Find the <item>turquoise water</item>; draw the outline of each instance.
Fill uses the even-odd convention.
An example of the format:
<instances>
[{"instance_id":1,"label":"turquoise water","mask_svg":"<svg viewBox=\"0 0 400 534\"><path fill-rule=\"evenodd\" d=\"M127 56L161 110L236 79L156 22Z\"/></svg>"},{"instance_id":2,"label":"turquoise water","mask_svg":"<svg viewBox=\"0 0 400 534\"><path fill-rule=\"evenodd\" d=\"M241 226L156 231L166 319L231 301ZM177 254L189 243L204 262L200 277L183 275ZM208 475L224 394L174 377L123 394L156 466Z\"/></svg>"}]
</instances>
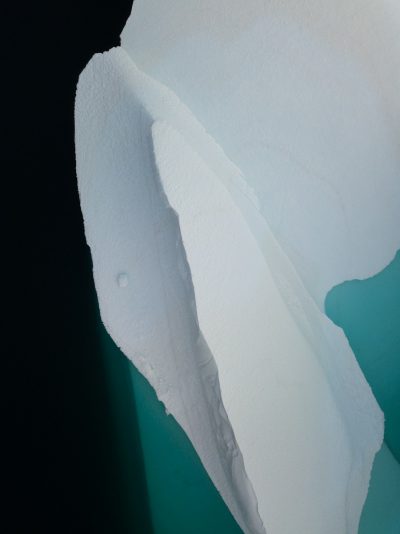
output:
<instances>
[{"instance_id":1,"label":"turquoise water","mask_svg":"<svg viewBox=\"0 0 400 534\"><path fill-rule=\"evenodd\" d=\"M372 472L369 491L360 521L359 534L400 534L400 465L395 459L385 444L376 456Z\"/></svg>"},{"instance_id":2,"label":"turquoise water","mask_svg":"<svg viewBox=\"0 0 400 534\"><path fill-rule=\"evenodd\" d=\"M325 304L327 315L338 325L342 327L377 400L385 414L385 440L389 448L400 462L400 250L392 262L381 272L373 277L362 281L358 280L349 281L335 287L328 293Z\"/></svg>"},{"instance_id":3,"label":"turquoise water","mask_svg":"<svg viewBox=\"0 0 400 534\"><path fill-rule=\"evenodd\" d=\"M238 534L242 532L238 526L212 483L187 437L172 416L167 416L163 405L158 401L154 392L142 375L131 365L131 372L144 458L144 462L153 527L156 534Z\"/></svg>"},{"instance_id":4,"label":"turquoise water","mask_svg":"<svg viewBox=\"0 0 400 534\"><path fill-rule=\"evenodd\" d=\"M143 534L153 533L150 500L147 488L147 475L144 468L144 461L141 430L138 423L135 398L132 386L131 375L132 364L128 360L116 346L98 318L101 361L103 365L104 372L107 377L107 390L102 392L105 399L104 405L109 409L101 411L101 423L106 431L101 434L108 436L107 454L103 454L104 464L103 468L107 473L105 479L109 481L110 488L106 488L108 498L104 500L109 509L110 524L99 524L96 520L94 530L98 534L126 534L136 532ZM95 447L92 454L98 454ZM97 384L93 383L92 387L97 388ZM96 447L102 447L101 443Z\"/></svg>"},{"instance_id":5,"label":"turquoise water","mask_svg":"<svg viewBox=\"0 0 400 534\"><path fill-rule=\"evenodd\" d=\"M101 336L106 365L114 404L111 408L114 414L115 427L113 431L119 456L116 474L120 481L121 491L117 497L120 514L117 532L136 532L139 520L141 534L240 534L240 530L205 471L190 442L172 416L168 416L149 384L121 353L103 329ZM368 497L361 518L359 534L400 534L400 390L400 251L391 264L378 275L363 281L355 280L344 283L332 289L326 298L326 312L333 321L342 327L386 417L385 444L375 460ZM138 495L139 486L142 491L139 504Z\"/></svg>"},{"instance_id":6,"label":"turquoise water","mask_svg":"<svg viewBox=\"0 0 400 534\"><path fill-rule=\"evenodd\" d=\"M368 496L360 522L359 534L400 534L400 349L400 250L392 262L382 271L373 277L362 281L354 280L343 283L331 290L327 296L325 306L327 315L338 325L342 327L377 400L385 414L385 444L376 457L373 468Z\"/></svg>"},{"instance_id":7,"label":"turquoise water","mask_svg":"<svg viewBox=\"0 0 400 534\"><path fill-rule=\"evenodd\" d=\"M187 437L173 417L166 414L164 407L158 400L152 387L120 351L101 325L100 336L104 363L109 381L110 410L114 424L109 430L110 438L114 440L117 460L113 459L113 468L117 482L118 493L115 497L116 503L110 503L118 514L114 532L124 534L135 532L142 534L241 534L240 529L212 483Z\"/></svg>"}]
</instances>

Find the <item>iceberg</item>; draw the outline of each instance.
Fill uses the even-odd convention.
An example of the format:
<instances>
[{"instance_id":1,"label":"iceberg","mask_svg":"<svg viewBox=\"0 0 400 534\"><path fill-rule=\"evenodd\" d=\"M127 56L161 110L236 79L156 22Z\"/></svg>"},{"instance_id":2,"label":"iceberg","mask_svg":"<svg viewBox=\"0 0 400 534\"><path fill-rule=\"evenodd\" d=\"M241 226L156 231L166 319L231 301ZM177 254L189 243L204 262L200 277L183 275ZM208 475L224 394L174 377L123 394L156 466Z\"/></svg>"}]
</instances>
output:
<instances>
[{"instance_id":1,"label":"iceberg","mask_svg":"<svg viewBox=\"0 0 400 534\"><path fill-rule=\"evenodd\" d=\"M400 182L399 178L400 154L398 147L400 103L400 4L395 0L283 0L169 0L135 0L132 14L121 35L121 43L140 69L169 87L190 109L231 160L243 173L259 199L262 213L311 294L322 310L325 296L331 288L345 280L370 277L388 264L400 246Z\"/></svg>"},{"instance_id":2,"label":"iceberg","mask_svg":"<svg viewBox=\"0 0 400 534\"><path fill-rule=\"evenodd\" d=\"M208 473L244 533L356 534L368 487L372 463L383 437L383 416L343 334L323 313L322 304L328 289L348 278L369 276L389 260L400 241L395 226L400 204L399 157L396 151L395 90L399 85L396 3L324 2L214 2L136 0L118 48L94 56L79 78L75 110L77 175L87 242L91 248L94 278L103 322L115 342L153 386L160 401L186 432ZM391 45L394 51L383 65L378 59ZM389 31L382 31L387 18Z\"/></svg>"}]
</instances>

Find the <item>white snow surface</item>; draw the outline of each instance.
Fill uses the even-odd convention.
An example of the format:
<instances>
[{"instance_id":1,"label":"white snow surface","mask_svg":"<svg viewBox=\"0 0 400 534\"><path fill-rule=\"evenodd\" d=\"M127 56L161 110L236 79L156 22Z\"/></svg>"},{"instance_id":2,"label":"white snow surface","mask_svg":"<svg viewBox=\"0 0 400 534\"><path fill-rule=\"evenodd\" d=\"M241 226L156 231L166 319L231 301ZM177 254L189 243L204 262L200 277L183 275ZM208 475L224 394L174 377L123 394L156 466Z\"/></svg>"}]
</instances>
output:
<instances>
[{"instance_id":1,"label":"white snow surface","mask_svg":"<svg viewBox=\"0 0 400 534\"><path fill-rule=\"evenodd\" d=\"M394 223L398 213L398 103L395 98L399 74L399 45L394 38L399 13L394 2L297 2L136 0L119 48L95 56L82 73L78 85L75 114L78 186L102 319L110 335L154 387L159 398L185 431L218 490L245 534L355 534L367 491L372 461L383 440L383 417L343 334L320 310L327 289L347 278L368 276L388 262L398 244L398 231Z\"/></svg>"},{"instance_id":2,"label":"white snow surface","mask_svg":"<svg viewBox=\"0 0 400 534\"><path fill-rule=\"evenodd\" d=\"M135 0L132 14L121 36L121 43L141 69L167 86L187 105L227 155L241 170L260 200L262 213L312 295L322 309L325 296L332 287L344 280L371 276L387 265L400 245L400 2L393 0Z\"/></svg>"}]
</instances>

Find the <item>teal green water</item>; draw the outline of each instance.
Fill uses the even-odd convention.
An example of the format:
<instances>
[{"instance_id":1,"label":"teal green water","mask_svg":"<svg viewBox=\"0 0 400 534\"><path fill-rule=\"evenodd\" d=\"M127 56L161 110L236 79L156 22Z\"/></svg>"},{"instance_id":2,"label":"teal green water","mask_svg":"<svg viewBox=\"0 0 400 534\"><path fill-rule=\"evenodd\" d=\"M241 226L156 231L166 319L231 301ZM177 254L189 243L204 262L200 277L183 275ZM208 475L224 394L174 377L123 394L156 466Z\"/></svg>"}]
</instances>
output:
<instances>
[{"instance_id":1,"label":"teal green water","mask_svg":"<svg viewBox=\"0 0 400 534\"><path fill-rule=\"evenodd\" d=\"M327 315L338 325L342 327L377 400L385 414L385 441L396 458L400 462L400 250L392 262L381 272L374 277L364 280L352 280L335 287L328 293L325 304Z\"/></svg>"},{"instance_id":2,"label":"teal green water","mask_svg":"<svg viewBox=\"0 0 400 534\"><path fill-rule=\"evenodd\" d=\"M107 390L102 392L105 398L104 406L109 409L102 411L102 423L108 437L107 454L103 455L105 462L103 469L107 471L110 488L106 488L108 497L105 501L108 507L112 523L101 525L96 522L94 531L99 534L126 534L136 532L143 534L149 534L153 532L152 521L143 454L141 432L138 422L135 400L131 378L131 371L132 365L115 344L98 318L101 362L107 379ZM92 387L97 388L97 384L93 383ZM98 454L94 448L93 455Z\"/></svg>"},{"instance_id":3,"label":"teal green water","mask_svg":"<svg viewBox=\"0 0 400 534\"><path fill-rule=\"evenodd\" d=\"M343 283L331 290L327 296L325 306L327 315L338 325L342 327L362 369L385 415L385 443L375 460L372 472L369 492L360 523L359 534L400 534L400 349L400 250L392 262L382 271L373 277L365 280L354 280Z\"/></svg>"},{"instance_id":4,"label":"teal green water","mask_svg":"<svg viewBox=\"0 0 400 534\"><path fill-rule=\"evenodd\" d=\"M211 481L186 435L171 415L166 414L163 404L159 402L152 387L121 352L101 325L100 335L104 362L109 382L110 409L114 423L109 436L115 441L116 459L112 459L118 490L113 506L118 512L114 533L126 534L136 532L143 534L242 534L240 529Z\"/></svg>"},{"instance_id":5,"label":"teal green water","mask_svg":"<svg viewBox=\"0 0 400 534\"><path fill-rule=\"evenodd\" d=\"M370 486L367 498L360 521L359 534L400 534L400 465L395 459L385 444L375 458L374 464L371 476Z\"/></svg>"},{"instance_id":6,"label":"teal green water","mask_svg":"<svg viewBox=\"0 0 400 534\"><path fill-rule=\"evenodd\" d=\"M142 375L131 365L131 373L135 394L138 419L144 456L144 461L153 526L155 534L238 534L242 532L238 526L212 483L187 437L172 416L167 416L163 405L158 401L154 392Z\"/></svg>"}]
</instances>

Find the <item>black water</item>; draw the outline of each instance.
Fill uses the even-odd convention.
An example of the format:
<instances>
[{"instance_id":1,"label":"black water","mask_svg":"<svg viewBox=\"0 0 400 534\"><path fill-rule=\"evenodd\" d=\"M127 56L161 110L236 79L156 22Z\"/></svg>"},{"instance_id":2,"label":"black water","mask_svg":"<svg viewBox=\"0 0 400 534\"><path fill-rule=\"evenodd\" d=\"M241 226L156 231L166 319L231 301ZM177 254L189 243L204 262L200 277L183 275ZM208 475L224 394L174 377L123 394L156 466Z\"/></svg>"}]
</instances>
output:
<instances>
[{"instance_id":1,"label":"black water","mask_svg":"<svg viewBox=\"0 0 400 534\"><path fill-rule=\"evenodd\" d=\"M5 491L4 512L0 516L0 533L152 533L138 432L132 402L132 391L128 363L118 352L115 356L111 371L99 337L99 320L91 270L90 254L85 242L75 175L73 107L78 75L93 54L119 44L119 35L131 10L131 1L106 1L82 0L78 2L4 2L1 7L2 37L2 128L5 138L2 147L2 212L7 214L2 236L12 235L10 250L3 254L3 264L11 271L3 280L3 293L9 290L11 303L4 305L8 322L4 334L11 341L9 350L3 343L2 391L5 395L2 440L7 452L3 454L2 482ZM123 444L120 440L120 427L126 427ZM110 376L115 387L110 391Z\"/></svg>"}]
</instances>

